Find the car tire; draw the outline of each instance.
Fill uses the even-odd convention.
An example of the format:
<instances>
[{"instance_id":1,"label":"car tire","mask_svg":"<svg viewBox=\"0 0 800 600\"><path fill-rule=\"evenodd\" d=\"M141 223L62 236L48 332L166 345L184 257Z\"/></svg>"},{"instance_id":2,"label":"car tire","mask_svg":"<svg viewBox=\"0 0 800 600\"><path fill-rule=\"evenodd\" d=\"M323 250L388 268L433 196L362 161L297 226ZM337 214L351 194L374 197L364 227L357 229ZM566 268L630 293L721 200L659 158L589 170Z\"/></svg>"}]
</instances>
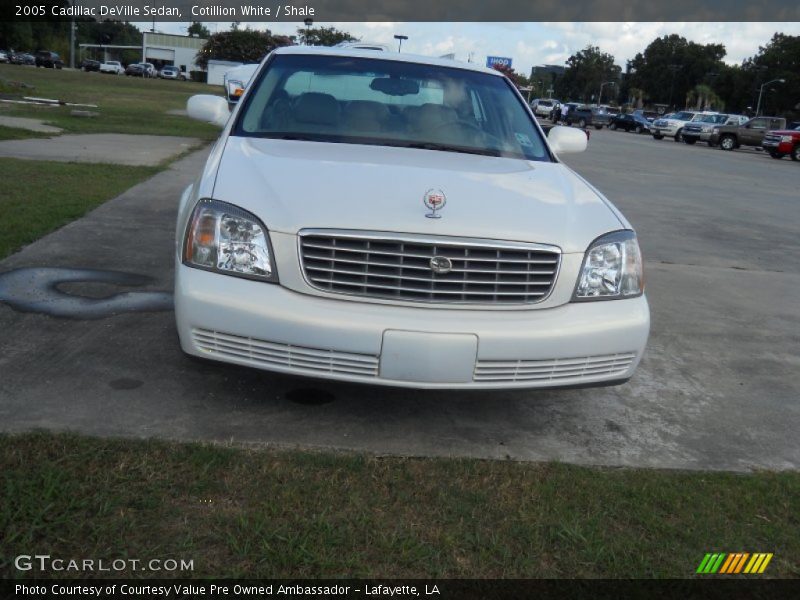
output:
<instances>
[{"instance_id":1,"label":"car tire","mask_svg":"<svg viewBox=\"0 0 800 600\"><path fill-rule=\"evenodd\" d=\"M800 144L796 144L790 153L790 158L794 161L800 161Z\"/></svg>"},{"instance_id":2,"label":"car tire","mask_svg":"<svg viewBox=\"0 0 800 600\"><path fill-rule=\"evenodd\" d=\"M601 125L596 125L594 126L596 130L601 130L603 126Z\"/></svg>"},{"instance_id":3,"label":"car tire","mask_svg":"<svg viewBox=\"0 0 800 600\"><path fill-rule=\"evenodd\" d=\"M578 122L578 126L582 129L583 129L586 127L586 123L585 119L581 118Z\"/></svg>"},{"instance_id":4,"label":"car tire","mask_svg":"<svg viewBox=\"0 0 800 600\"><path fill-rule=\"evenodd\" d=\"M643 129L641 125L637 125L639 126L636 126L635 130L634 130L636 134L641 134L643 131Z\"/></svg>"},{"instance_id":5,"label":"car tire","mask_svg":"<svg viewBox=\"0 0 800 600\"><path fill-rule=\"evenodd\" d=\"M782 159L785 155L785 154L778 151L770 151L769 154L773 159L778 159L778 160Z\"/></svg>"},{"instance_id":6,"label":"car tire","mask_svg":"<svg viewBox=\"0 0 800 600\"><path fill-rule=\"evenodd\" d=\"M675 142L679 142L683 141L682 129L679 129L675 134L673 141Z\"/></svg>"},{"instance_id":7,"label":"car tire","mask_svg":"<svg viewBox=\"0 0 800 600\"><path fill-rule=\"evenodd\" d=\"M653 138L656 140L660 140L663 139L664 136L660 134L653 134Z\"/></svg>"},{"instance_id":8,"label":"car tire","mask_svg":"<svg viewBox=\"0 0 800 600\"><path fill-rule=\"evenodd\" d=\"M612 123L609 125L609 129L614 131L618 128L617 127L616 123Z\"/></svg>"},{"instance_id":9,"label":"car tire","mask_svg":"<svg viewBox=\"0 0 800 600\"><path fill-rule=\"evenodd\" d=\"M693 145L695 144L697 140L694 138L687 138L683 137L684 144Z\"/></svg>"},{"instance_id":10,"label":"car tire","mask_svg":"<svg viewBox=\"0 0 800 600\"><path fill-rule=\"evenodd\" d=\"M719 140L720 149L728 151L733 151L736 146L736 141L734 135L725 135Z\"/></svg>"}]
</instances>

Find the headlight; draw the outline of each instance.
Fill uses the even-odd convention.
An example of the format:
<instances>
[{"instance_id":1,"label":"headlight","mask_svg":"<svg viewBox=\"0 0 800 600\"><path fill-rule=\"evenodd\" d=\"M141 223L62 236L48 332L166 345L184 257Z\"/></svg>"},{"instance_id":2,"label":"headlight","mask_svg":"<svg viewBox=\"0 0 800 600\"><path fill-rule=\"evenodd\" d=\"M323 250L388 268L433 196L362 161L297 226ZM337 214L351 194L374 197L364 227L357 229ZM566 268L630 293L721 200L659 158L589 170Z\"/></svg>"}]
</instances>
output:
<instances>
[{"instance_id":1,"label":"headlight","mask_svg":"<svg viewBox=\"0 0 800 600\"><path fill-rule=\"evenodd\" d=\"M644 289L642 259L635 232L628 230L609 233L599 238L591 244L585 256L573 298L574 301L606 300L635 297L641 295Z\"/></svg>"},{"instance_id":2,"label":"headlight","mask_svg":"<svg viewBox=\"0 0 800 600\"><path fill-rule=\"evenodd\" d=\"M702 132L707 133L711 131L713 127L709 126L704 126L701 128Z\"/></svg>"},{"instance_id":3,"label":"headlight","mask_svg":"<svg viewBox=\"0 0 800 600\"><path fill-rule=\"evenodd\" d=\"M276 270L272 259L273 255L266 227L252 214L236 206L224 202L206 199L199 201L193 212L184 242L184 263L189 266L231 275L273 282L278 282Z\"/></svg>"},{"instance_id":4,"label":"headlight","mask_svg":"<svg viewBox=\"0 0 800 600\"><path fill-rule=\"evenodd\" d=\"M714 127L712 131L713 134L718 134L719 132L719 128L715 127Z\"/></svg>"},{"instance_id":5,"label":"headlight","mask_svg":"<svg viewBox=\"0 0 800 600\"><path fill-rule=\"evenodd\" d=\"M781 138L781 142L786 143L791 142L793 139L793 137L789 135L785 136L782 136Z\"/></svg>"},{"instance_id":6,"label":"headlight","mask_svg":"<svg viewBox=\"0 0 800 600\"><path fill-rule=\"evenodd\" d=\"M242 81L234 80L229 80L226 84L227 88L227 92L229 100L234 101L238 101L238 100L244 92L245 87Z\"/></svg>"}]
</instances>

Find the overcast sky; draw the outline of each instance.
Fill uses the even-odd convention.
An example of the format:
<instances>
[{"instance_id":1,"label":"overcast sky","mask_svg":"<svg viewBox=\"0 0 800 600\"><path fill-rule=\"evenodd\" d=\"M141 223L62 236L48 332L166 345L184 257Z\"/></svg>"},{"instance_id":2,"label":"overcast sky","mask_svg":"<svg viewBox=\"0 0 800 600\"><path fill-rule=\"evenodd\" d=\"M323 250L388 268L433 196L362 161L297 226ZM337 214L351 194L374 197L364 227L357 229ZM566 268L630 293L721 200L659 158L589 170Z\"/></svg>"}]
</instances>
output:
<instances>
[{"instance_id":1,"label":"overcast sky","mask_svg":"<svg viewBox=\"0 0 800 600\"><path fill-rule=\"evenodd\" d=\"M546 23L319 23L314 26L332 26L350 33L364 41L385 43L395 48L394 34L408 35L409 39L403 42L403 51L438 56L454 52L457 60L468 60L471 54L474 62L485 63L486 55L512 57L514 70L527 75L532 66L542 64L563 64L570 55L590 44L597 45L604 51L613 54L621 67L652 40L666 34L677 33L696 43L723 43L727 49L726 63L737 64L757 53L760 45L765 45L776 31L800 36L800 23L656 23L578 23L568 22ZM302 23L243 23L242 27L265 29L281 34L293 34ZM185 34L188 23L155 23L159 31ZM205 23L211 32L228 30L232 23ZM141 30L150 29L151 23L136 23Z\"/></svg>"}]
</instances>

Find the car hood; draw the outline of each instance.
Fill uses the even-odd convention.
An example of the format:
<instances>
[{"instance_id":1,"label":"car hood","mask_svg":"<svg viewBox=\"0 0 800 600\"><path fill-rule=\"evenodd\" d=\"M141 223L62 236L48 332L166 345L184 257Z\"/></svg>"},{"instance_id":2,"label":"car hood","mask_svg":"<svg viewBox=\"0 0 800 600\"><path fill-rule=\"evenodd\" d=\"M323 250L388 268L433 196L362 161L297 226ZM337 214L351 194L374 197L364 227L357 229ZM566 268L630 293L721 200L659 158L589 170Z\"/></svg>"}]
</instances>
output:
<instances>
[{"instance_id":1,"label":"car hood","mask_svg":"<svg viewBox=\"0 0 800 600\"><path fill-rule=\"evenodd\" d=\"M562 163L538 162L437 151L350 144L278 140L231 136L227 140L216 175L213 197L239 206L257 215L270 230L294 234L305 228L332 228L484 238L552 244L567 252L584 252L589 243L601 234L625 227L603 198ZM447 201L439 219L427 218L423 198L428 190L443 190Z\"/></svg>"},{"instance_id":2,"label":"car hood","mask_svg":"<svg viewBox=\"0 0 800 600\"><path fill-rule=\"evenodd\" d=\"M787 135L800 136L800 131L796 130L780 129L778 130L770 130L766 133L769 133L779 135Z\"/></svg>"}]
</instances>

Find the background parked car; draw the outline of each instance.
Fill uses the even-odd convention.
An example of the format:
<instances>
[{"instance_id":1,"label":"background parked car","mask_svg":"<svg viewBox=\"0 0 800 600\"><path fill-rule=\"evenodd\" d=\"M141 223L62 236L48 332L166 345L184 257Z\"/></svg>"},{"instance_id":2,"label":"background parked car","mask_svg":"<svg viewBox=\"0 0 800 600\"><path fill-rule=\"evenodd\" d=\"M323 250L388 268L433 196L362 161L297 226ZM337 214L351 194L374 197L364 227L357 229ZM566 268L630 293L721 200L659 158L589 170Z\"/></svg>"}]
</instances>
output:
<instances>
[{"instance_id":1,"label":"background parked car","mask_svg":"<svg viewBox=\"0 0 800 600\"><path fill-rule=\"evenodd\" d=\"M57 53L50 51L37 51L35 58L35 63L36 67L40 67L62 69L65 65Z\"/></svg>"},{"instance_id":2,"label":"background parked car","mask_svg":"<svg viewBox=\"0 0 800 600\"><path fill-rule=\"evenodd\" d=\"M660 140L666 137L673 137L676 142L681 141L683 127L694 119L696 115L701 114L695 111L679 111L673 114L665 116L655 120L652 125L651 130L654 139Z\"/></svg>"},{"instance_id":3,"label":"background parked car","mask_svg":"<svg viewBox=\"0 0 800 600\"><path fill-rule=\"evenodd\" d=\"M764 137L762 144L764 150L768 151L771 157L779 160L788 154L793 161L800 161L800 125L795 124L795 127L784 130L776 130L767 132Z\"/></svg>"},{"instance_id":4,"label":"background parked car","mask_svg":"<svg viewBox=\"0 0 800 600\"><path fill-rule=\"evenodd\" d=\"M531 102L531 107L535 115L541 117L549 117L553 110L561 104L558 100L548 99L536 99Z\"/></svg>"},{"instance_id":5,"label":"background parked car","mask_svg":"<svg viewBox=\"0 0 800 600\"><path fill-rule=\"evenodd\" d=\"M620 129L627 132L634 131L638 134L645 132L650 134L650 123L643 116L636 114L619 114L611 117L608 127L612 130L616 130Z\"/></svg>"},{"instance_id":6,"label":"background parked car","mask_svg":"<svg viewBox=\"0 0 800 600\"><path fill-rule=\"evenodd\" d=\"M32 66L36 64L35 56L29 53L25 52L13 52L10 57L10 63L20 65L30 65Z\"/></svg>"},{"instance_id":7,"label":"background parked car","mask_svg":"<svg viewBox=\"0 0 800 600\"><path fill-rule=\"evenodd\" d=\"M99 61L90 59L86 59L81 62L80 68L86 72L93 71L99 71L102 63Z\"/></svg>"},{"instance_id":8,"label":"background parked car","mask_svg":"<svg viewBox=\"0 0 800 600\"><path fill-rule=\"evenodd\" d=\"M684 126L682 132L682 138L685 143L690 145L695 144L698 140L706 142L712 147L711 137L714 128L721 125L731 125L738 126L748 121L748 118L742 115L724 114L707 114L700 115L693 121Z\"/></svg>"},{"instance_id":9,"label":"background parked car","mask_svg":"<svg viewBox=\"0 0 800 600\"><path fill-rule=\"evenodd\" d=\"M653 123L657 119L663 117L658 112L640 109L636 109L638 110L634 110L632 114L640 116L647 120L649 123Z\"/></svg>"},{"instance_id":10,"label":"background parked car","mask_svg":"<svg viewBox=\"0 0 800 600\"><path fill-rule=\"evenodd\" d=\"M741 126L731 125L714 127L710 140L712 144L719 144L721 149L730 151L743 146L762 146L766 132L770 130L781 130L786 128L786 120L782 118L761 116L751 119Z\"/></svg>"},{"instance_id":11,"label":"background parked car","mask_svg":"<svg viewBox=\"0 0 800 600\"><path fill-rule=\"evenodd\" d=\"M161 69L161 70L158 74L159 77L165 79L184 80L184 82L187 78L186 74L182 72L179 68L171 65L167 65Z\"/></svg>"},{"instance_id":12,"label":"background parked car","mask_svg":"<svg viewBox=\"0 0 800 600\"><path fill-rule=\"evenodd\" d=\"M569 110L565 120L566 124L571 126L574 122L582 129L588 126L592 126L599 130L605 125L608 125L610 118L609 114L601 107L591 107L583 105Z\"/></svg>"},{"instance_id":13,"label":"background parked car","mask_svg":"<svg viewBox=\"0 0 800 600\"><path fill-rule=\"evenodd\" d=\"M99 72L104 73L112 74L121 75L125 73L125 69L119 61L108 61L100 64Z\"/></svg>"},{"instance_id":14,"label":"background parked car","mask_svg":"<svg viewBox=\"0 0 800 600\"><path fill-rule=\"evenodd\" d=\"M9 52L2 50L0 50L0 63L6 63L10 62Z\"/></svg>"}]
</instances>

